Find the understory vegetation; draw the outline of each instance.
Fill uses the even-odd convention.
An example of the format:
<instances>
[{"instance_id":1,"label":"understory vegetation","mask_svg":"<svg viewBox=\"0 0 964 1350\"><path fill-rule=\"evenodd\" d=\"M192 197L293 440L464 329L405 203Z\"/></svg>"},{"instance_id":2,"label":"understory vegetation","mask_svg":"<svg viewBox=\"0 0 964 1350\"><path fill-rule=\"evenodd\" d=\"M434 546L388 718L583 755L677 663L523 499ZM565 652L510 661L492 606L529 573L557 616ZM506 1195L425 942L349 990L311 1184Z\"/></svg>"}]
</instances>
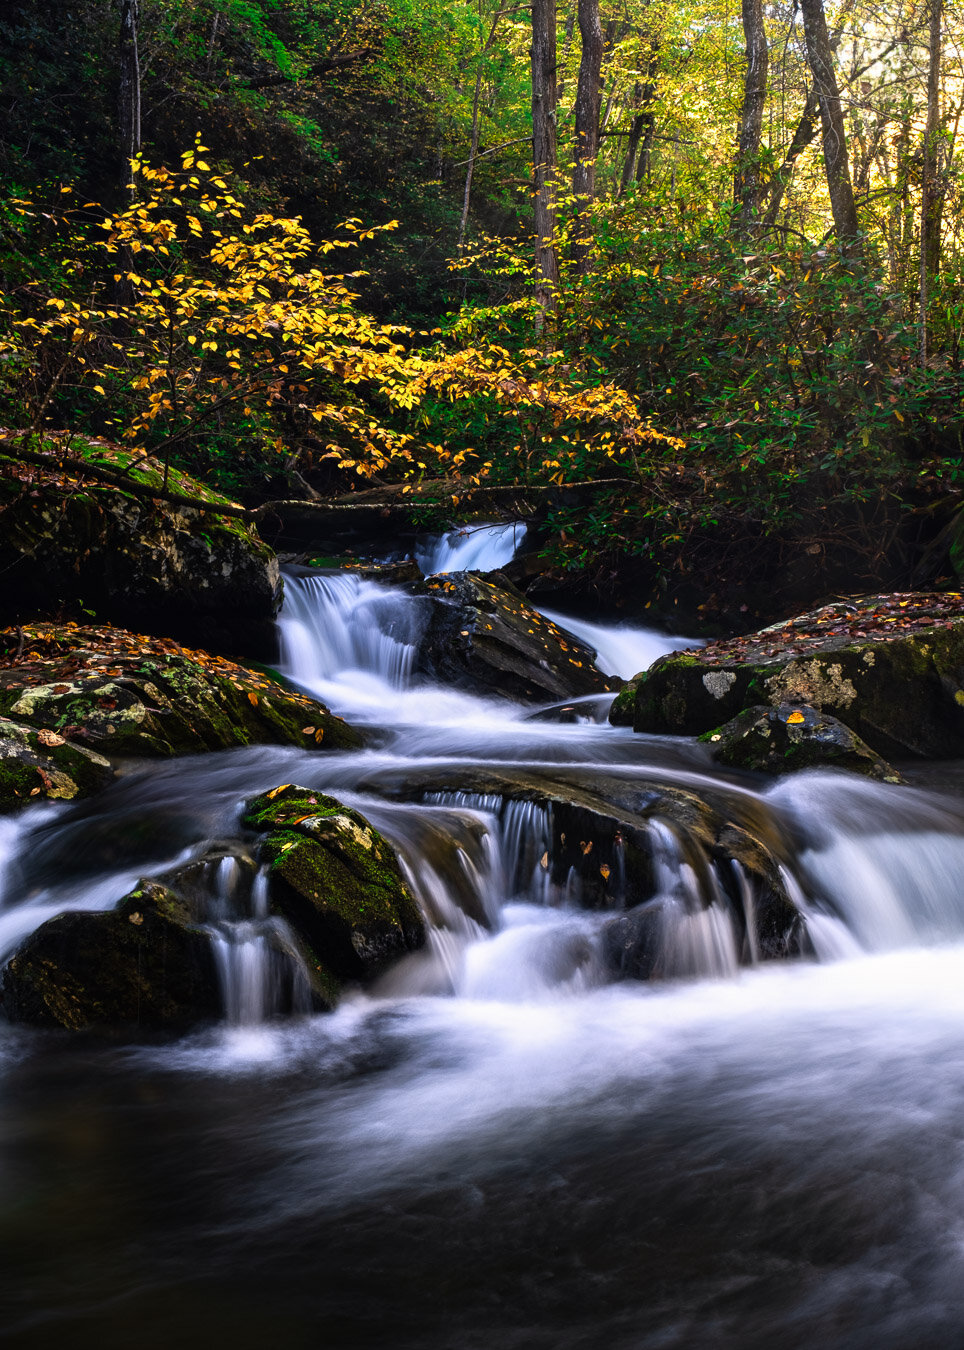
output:
<instances>
[{"instance_id":1,"label":"understory vegetation","mask_svg":"<svg viewBox=\"0 0 964 1350\"><path fill-rule=\"evenodd\" d=\"M872 571L908 517L951 520L963 474L961 353L964 324L960 119L964 104L964 22L939 0L810 0L798 5L577 1L518 9L490 0L469 6L445 0L121 0L114 8L82 0L65 15L31 0L0 18L0 101L6 132L0 151L0 418L7 443L70 457L93 438L157 466L165 487L177 469L250 506L274 496L339 497L392 486L457 519L481 484L542 492L558 563L585 570L615 556L645 558L658 571L698 571L710 538L730 557L743 541L782 533L816 555L842 531Z\"/></svg>"}]
</instances>

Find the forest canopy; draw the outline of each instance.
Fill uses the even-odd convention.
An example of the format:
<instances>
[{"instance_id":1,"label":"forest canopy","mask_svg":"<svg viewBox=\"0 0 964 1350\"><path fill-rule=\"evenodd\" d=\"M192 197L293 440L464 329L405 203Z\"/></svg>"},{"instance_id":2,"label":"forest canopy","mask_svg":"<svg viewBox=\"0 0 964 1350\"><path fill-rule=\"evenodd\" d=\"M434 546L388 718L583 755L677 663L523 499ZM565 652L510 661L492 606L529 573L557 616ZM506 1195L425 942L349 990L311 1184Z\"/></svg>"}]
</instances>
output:
<instances>
[{"instance_id":1,"label":"forest canopy","mask_svg":"<svg viewBox=\"0 0 964 1350\"><path fill-rule=\"evenodd\" d=\"M112 6L85 0L56 11L31 0L0 16L3 313L0 421L35 438L53 431L125 441L135 451L155 453L248 501L270 490L341 494L375 481L443 480L454 499L479 481L531 486L596 481L594 505L557 518L565 553L578 564L606 550L665 556L711 529L753 536L843 509L875 550L880 502L913 511L956 489L962 472L960 351L964 329L964 222L959 135L964 96L964 17L941 0L664 3L660 0L533 0L530 6L448 0L121 0Z\"/></svg>"}]
</instances>

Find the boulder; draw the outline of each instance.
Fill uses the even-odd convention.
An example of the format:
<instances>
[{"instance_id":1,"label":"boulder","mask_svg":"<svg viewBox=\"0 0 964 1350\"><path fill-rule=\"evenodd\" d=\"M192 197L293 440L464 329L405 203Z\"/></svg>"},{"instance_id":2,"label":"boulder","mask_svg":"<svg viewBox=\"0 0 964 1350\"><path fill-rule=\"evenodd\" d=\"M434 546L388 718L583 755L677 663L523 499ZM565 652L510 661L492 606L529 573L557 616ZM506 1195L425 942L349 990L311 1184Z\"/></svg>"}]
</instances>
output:
<instances>
[{"instance_id":1,"label":"boulder","mask_svg":"<svg viewBox=\"0 0 964 1350\"><path fill-rule=\"evenodd\" d=\"M42 733L46 749L69 743L79 773L81 751L95 768L100 755L152 757L217 750L248 744L291 744L323 749L355 748L361 744L360 736L318 702L272 679L270 675L164 641L118 630L64 625L37 624L0 632L0 716ZM64 786L35 773L27 792L29 796L39 781L43 796L71 796ZM85 770L77 792L100 786L94 770Z\"/></svg>"},{"instance_id":2,"label":"boulder","mask_svg":"<svg viewBox=\"0 0 964 1350\"><path fill-rule=\"evenodd\" d=\"M124 1028L182 1030L199 1021L218 1017L222 1003L211 941L186 901L165 886L144 880L111 911L70 911L45 922L27 939L0 974L0 1006L11 1021L79 1031Z\"/></svg>"},{"instance_id":3,"label":"boulder","mask_svg":"<svg viewBox=\"0 0 964 1350\"><path fill-rule=\"evenodd\" d=\"M783 704L769 708L759 706L748 709L716 731L703 736L712 745L714 759L729 766L775 774L820 767L843 769L882 781L898 783L901 776L840 720L806 705Z\"/></svg>"},{"instance_id":4,"label":"boulder","mask_svg":"<svg viewBox=\"0 0 964 1350\"><path fill-rule=\"evenodd\" d=\"M134 493L76 472L61 474L53 457L50 470L32 463L27 470L13 448L0 454L0 572L3 576L0 623L15 623L41 616L94 614L98 620L136 628L237 655L270 661L275 650L274 619L282 598L275 556L250 525L238 519L139 495L146 486L162 487L164 467L143 459L129 476ZM74 441L70 455L122 475L131 455L115 446ZM203 503L235 505L181 472L171 471L166 486L169 491Z\"/></svg>"},{"instance_id":5,"label":"boulder","mask_svg":"<svg viewBox=\"0 0 964 1350\"><path fill-rule=\"evenodd\" d=\"M90 795L107 784L114 774L108 760L90 749L70 742L53 730L36 728L0 717L0 813L15 810L39 796L59 800L72 800Z\"/></svg>"},{"instance_id":6,"label":"boulder","mask_svg":"<svg viewBox=\"0 0 964 1350\"><path fill-rule=\"evenodd\" d=\"M271 908L285 918L308 951L310 967L317 979L336 985L342 981L369 982L400 957L421 947L425 941L425 924L417 904L403 880L398 860L390 845L361 814L330 797L296 785L283 785L249 802L242 822L261 835L258 858L269 867Z\"/></svg>"},{"instance_id":7,"label":"boulder","mask_svg":"<svg viewBox=\"0 0 964 1350\"><path fill-rule=\"evenodd\" d=\"M473 573L452 573L427 580L419 590L434 601L417 660L418 672L430 678L481 695L496 695L517 701L547 703L610 690L614 685L594 664L596 652L534 610L508 583L499 585Z\"/></svg>"},{"instance_id":8,"label":"boulder","mask_svg":"<svg viewBox=\"0 0 964 1350\"><path fill-rule=\"evenodd\" d=\"M947 758L964 756L964 600L959 593L911 593L838 602L743 638L712 643L700 650L672 654L657 661L639 680L635 693L633 724L635 731L695 735L715 730L748 708L798 703L841 719L880 756Z\"/></svg>"}]
</instances>

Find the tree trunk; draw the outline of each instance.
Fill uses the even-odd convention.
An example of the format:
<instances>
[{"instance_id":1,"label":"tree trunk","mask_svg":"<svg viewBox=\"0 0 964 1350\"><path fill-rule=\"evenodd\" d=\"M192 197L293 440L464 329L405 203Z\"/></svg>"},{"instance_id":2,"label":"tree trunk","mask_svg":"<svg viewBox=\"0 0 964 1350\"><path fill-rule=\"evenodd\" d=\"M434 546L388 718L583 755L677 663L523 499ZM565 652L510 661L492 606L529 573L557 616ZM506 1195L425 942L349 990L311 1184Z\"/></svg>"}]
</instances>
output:
<instances>
[{"instance_id":1,"label":"tree trunk","mask_svg":"<svg viewBox=\"0 0 964 1350\"><path fill-rule=\"evenodd\" d=\"M603 39L599 10L599 0L578 0L578 18L582 43L575 109L575 151L573 169L573 190L578 214L573 249L574 258L581 273L587 269L591 239L591 223L589 208L595 194L596 158L598 153L602 82L601 78Z\"/></svg>"},{"instance_id":2,"label":"tree trunk","mask_svg":"<svg viewBox=\"0 0 964 1350\"><path fill-rule=\"evenodd\" d=\"M942 0L928 0L929 54L927 88L927 115L923 148L920 247L920 357L922 366L926 363L928 351L928 307L929 295L939 275L943 198L938 174L940 69L941 59L941 33L943 14Z\"/></svg>"},{"instance_id":3,"label":"tree trunk","mask_svg":"<svg viewBox=\"0 0 964 1350\"><path fill-rule=\"evenodd\" d=\"M122 194L129 200L137 194L130 162L139 154L141 146L141 78L138 37L139 0L119 0L120 24L118 43L118 138L120 185ZM134 289L129 276L134 272L133 254L126 244L119 250L117 279L113 282L113 301L119 309L130 307L134 300Z\"/></svg>"},{"instance_id":4,"label":"tree trunk","mask_svg":"<svg viewBox=\"0 0 964 1350\"><path fill-rule=\"evenodd\" d=\"M763 122L768 72L768 49L764 19L763 0L742 0L742 12L747 61L740 125L734 186L735 226L739 233L748 233L757 221L765 190L760 161Z\"/></svg>"},{"instance_id":5,"label":"tree trunk","mask_svg":"<svg viewBox=\"0 0 964 1350\"><path fill-rule=\"evenodd\" d=\"M774 226L788 185L798 158L814 139L819 108L816 90L812 87L808 94L804 109L782 163L771 179L770 186L770 200L764 216L764 228L770 228Z\"/></svg>"},{"instance_id":6,"label":"tree trunk","mask_svg":"<svg viewBox=\"0 0 964 1350\"><path fill-rule=\"evenodd\" d=\"M121 157L122 183L126 187L131 177L130 160L136 157L141 148L141 86L138 38L138 0L120 0L118 115L119 145Z\"/></svg>"},{"instance_id":7,"label":"tree trunk","mask_svg":"<svg viewBox=\"0 0 964 1350\"><path fill-rule=\"evenodd\" d=\"M658 42L652 40L645 81L642 85L636 84L634 91L635 105L639 108L631 125L621 180L617 195L622 195L632 181L645 182L649 178L652 147L655 134L655 113L653 105L656 99L658 68Z\"/></svg>"},{"instance_id":8,"label":"tree trunk","mask_svg":"<svg viewBox=\"0 0 964 1350\"><path fill-rule=\"evenodd\" d=\"M553 308L555 291L559 278L558 261L555 244L556 217L555 202L555 181L557 157L556 126L556 0L531 0L532 30L531 60L535 229L536 296L543 311Z\"/></svg>"},{"instance_id":9,"label":"tree trunk","mask_svg":"<svg viewBox=\"0 0 964 1350\"><path fill-rule=\"evenodd\" d=\"M859 228L849 166L848 153L840 95L834 67L833 53L822 0L800 0L808 58L820 107L825 170L835 229L842 249L852 251L858 238Z\"/></svg>"},{"instance_id":10,"label":"tree trunk","mask_svg":"<svg viewBox=\"0 0 964 1350\"><path fill-rule=\"evenodd\" d=\"M479 113L482 79L481 64L476 76L473 101L470 152L466 172L463 196L463 206L457 244L460 250L464 243L471 201L471 191L480 133L480 122Z\"/></svg>"},{"instance_id":11,"label":"tree trunk","mask_svg":"<svg viewBox=\"0 0 964 1350\"><path fill-rule=\"evenodd\" d=\"M764 228L769 229L774 227L784 195L793 173L797 159L812 142L816 133L816 124L819 113L819 102L815 87L810 87L804 108L780 168L772 175L769 186L770 196L764 219ZM846 0L838 13L838 26L830 38L830 51L835 53L841 42L844 30L844 22L854 7L854 0Z\"/></svg>"}]
</instances>

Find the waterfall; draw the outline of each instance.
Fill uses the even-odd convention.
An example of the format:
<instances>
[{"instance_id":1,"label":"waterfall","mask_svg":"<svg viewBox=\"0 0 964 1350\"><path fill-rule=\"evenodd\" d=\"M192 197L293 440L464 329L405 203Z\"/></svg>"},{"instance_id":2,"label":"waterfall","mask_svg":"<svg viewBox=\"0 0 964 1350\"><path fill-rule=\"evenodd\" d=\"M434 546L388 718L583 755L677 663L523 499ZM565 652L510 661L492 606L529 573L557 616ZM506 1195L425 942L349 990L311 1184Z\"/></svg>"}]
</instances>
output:
<instances>
[{"instance_id":1,"label":"waterfall","mask_svg":"<svg viewBox=\"0 0 964 1350\"><path fill-rule=\"evenodd\" d=\"M650 667L658 658L671 652L705 645L702 640L669 635L642 627L593 623L545 609L539 609L544 617L571 633L596 652L595 664L602 673L627 680Z\"/></svg>"},{"instance_id":2,"label":"waterfall","mask_svg":"<svg viewBox=\"0 0 964 1350\"><path fill-rule=\"evenodd\" d=\"M212 941L223 998L225 1021L232 1027L254 1027L284 1013L304 1014L311 1010L311 991L307 972L286 921L269 913L268 875L263 868L253 872L236 857L229 855L207 865L205 871L210 890L206 906L207 925Z\"/></svg>"},{"instance_id":3,"label":"waterfall","mask_svg":"<svg viewBox=\"0 0 964 1350\"><path fill-rule=\"evenodd\" d=\"M416 548L415 558L423 574L427 576L458 571L491 571L503 567L513 559L526 534L526 526L518 522L505 524L471 524L430 539Z\"/></svg>"},{"instance_id":4,"label":"waterfall","mask_svg":"<svg viewBox=\"0 0 964 1350\"><path fill-rule=\"evenodd\" d=\"M361 674L371 676L394 690L408 686L422 626L422 609L417 600L405 593L347 573L285 578L285 604L279 620L283 669L300 683L325 685Z\"/></svg>"}]
</instances>

